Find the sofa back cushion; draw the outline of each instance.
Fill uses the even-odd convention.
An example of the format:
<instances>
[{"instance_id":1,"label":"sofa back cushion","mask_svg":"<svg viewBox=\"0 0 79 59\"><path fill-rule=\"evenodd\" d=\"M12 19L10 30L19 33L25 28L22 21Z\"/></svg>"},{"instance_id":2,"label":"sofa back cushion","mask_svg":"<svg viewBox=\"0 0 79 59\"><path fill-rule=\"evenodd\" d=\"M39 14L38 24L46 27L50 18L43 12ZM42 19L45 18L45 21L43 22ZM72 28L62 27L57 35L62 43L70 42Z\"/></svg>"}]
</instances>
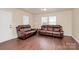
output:
<instances>
[{"instance_id":1,"label":"sofa back cushion","mask_svg":"<svg viewBox=\"0 0 79 59\"><path fill-rule=\"evenodd\" d=\"M19 30L22 32L26 32L31 30L31 28L23 28Z\"/></svg>"},{"instance_id":2,"label":"sofa back cushion","mask_svg":"<svg viewBox=\"0 0 79 59\"><path fill-rule=\"evenodd\" d=\"M20 29L20 32L24 32L24 29Z\"/></svg>"},{"instance_id":3,"label":"sofa back cushion","mask_svg":"<svg viewBox=\"0 0 79 59\"><path fill-rule=\"evenodd\" d=\"M46 29L49 31L53 31L53 28L49 27Z\"/></svg>"},{"instance_id":4,"label":"sofa back cushion","mask_svg":"<svg viewBox=\"0 0 79 59\"><path fill-rule=\"evenodd\" d=\"M54 28L60 28L62 26L58 25L53 25Z\"/></svg>"},{"instance_id":5,"label":"sofa back cushion","mask_svg":"<svg viewBox=\"0 0 79 59\"><path fill-rule=\"evenodd\" d=\"M47 30L47 25L42 25L41 28L43 30Z\"/></svg>"},{"instance_id":6,"label":"sofa back cushion","mask_svg":"<svg viewBox=\"0 0 79 59\"><path fill-rule=\"evenodd\" d=\"M20 25L16 27L17 31L26 31L31 29L31 26L29 25Z\"/></svg>"},{"instance_id":7,"label":"sofa back cushion","mask_svg":"<svg viewBox=\"0 0 79 59\"><path fill-rule=\"evenodd\" d=\"M54 25L53 27L53 31L58 32L60 31L62 27L59 25Z\"/></svg>"},{"instance_id":8,"label":"sofa back cushion","mask_svg":"<svg viewBox=\"0 0 79 59\"><path fill-rule=\"evenodd\" d=\"M52 25L47 25L47 29L48 31L52 31L53 30Z\"/></svg>"},{"instance_id":9,"label":"sofa back cushion","mask_svg":"<svg viewBox=\"0 0 79 59\"><path fill-rule=\"evenodd\" d=\"M60 31L60 28L53 28L53 31L58 32Z\"/></svg>"},{"instance_id":10,"label":"sofa back cushion","mask_svg":"<svg viewBox=\"0 0 79 59\"><path fill-rule=\"evenodd\" d=\"M47 28L42 28L43 30L47 30Z\"/></svg>"}]
</instances>

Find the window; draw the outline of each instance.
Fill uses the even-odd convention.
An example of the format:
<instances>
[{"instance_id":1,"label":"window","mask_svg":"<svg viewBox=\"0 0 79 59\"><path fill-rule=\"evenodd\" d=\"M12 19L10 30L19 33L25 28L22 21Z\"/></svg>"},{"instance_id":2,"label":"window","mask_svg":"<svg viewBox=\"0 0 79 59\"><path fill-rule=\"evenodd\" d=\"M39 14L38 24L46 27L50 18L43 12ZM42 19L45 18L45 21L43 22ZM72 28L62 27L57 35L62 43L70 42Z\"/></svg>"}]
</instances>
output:
<instances>
[{"instance_id":1,"label":"window","mask_svg":"<svg viewBox=\"0 0 79 59\"><path fill-rule=\"evenodd\" d=\"M47 25L48 21L48 17L42 17L42 25Z\"/></svg>"},{"instance_id":2,"label":"window","mask_svg":"<svg viewBox=\"0 0 79 59\"><path fill-rule=\"evenodd\" d=\"M29 23L29 16L23 16L23 23L24 25L28 25Z\"/></svg>"},{"instance_id":3,"label":"window","mask_svg":"<svg viewBox=\"0 0 79 59\"><path fill-rule=\"evenodd\" d=\"M56 16L49 16L49 25L56 25Z\"/></svg>"},{"instance_id":4,"label":"window","mask_svg":"<svg viewBox=\"0 0 79 59\"><path fill-rule=\"evenodd\" d=\"M42 17L42 21L41 19L42 25L56 25L56 16L50 16L46 17Z\"/></svg>"}]
</instances>

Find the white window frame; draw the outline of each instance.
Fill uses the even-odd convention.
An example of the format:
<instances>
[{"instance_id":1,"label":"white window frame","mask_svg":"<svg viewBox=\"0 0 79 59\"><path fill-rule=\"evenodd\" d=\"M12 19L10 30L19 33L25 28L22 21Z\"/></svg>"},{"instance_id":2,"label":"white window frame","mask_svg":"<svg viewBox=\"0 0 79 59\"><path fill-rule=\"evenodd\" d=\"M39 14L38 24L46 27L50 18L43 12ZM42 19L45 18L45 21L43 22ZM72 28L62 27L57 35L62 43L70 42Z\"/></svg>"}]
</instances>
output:
<instances>
[{"instance_id":1,"label":"white window frame","mask_svg":"<svg viewBox=\"0 0 79 59\"><path fill-rule=\"evenodd\" d=\"M49 18L48 16L49 20L48 24L51 25L56 25L56 16L49 16ZM54 18L53 19L50 23L50 17Z\"/></svg>"},{"instance_id":2,"label":"white window frame","mask_svg":"<svg viewBox=\"0 0 79 59\"><path fill-rule=\"evenodd\" d=\"M23 18L23 24L25 25L29 25L29 16L24 15Z\"/></svg>"},{"instance_id":3,"label":"white window frame","mask_svg":"<svg viewBox=\"0 0 79 59\"><path fill-rule=\"evenodd\" d=\"M48 24L48 18L49 17L42 17L41 20L41 25L47 25ZM46 20L45 18L46 18L47 18ZM44 23L45 22L47 23Z\"/></svg>"},{"instance_id":4,"label":"white window frame","mask_svg":"<svg viewBox=\"0 0 79 59\"><path fill-rule=\"evenodd\" d=\"M41 25L56 25L56 20L57 22L56 17L57 16L43 16L41 19ZM50 22L50 17L53 17L55 19L51 24ZM45 20L48 22L45 24L42 22L46 19L43 19L44 17L48 19Z\"/></svg>"}]
</instances>

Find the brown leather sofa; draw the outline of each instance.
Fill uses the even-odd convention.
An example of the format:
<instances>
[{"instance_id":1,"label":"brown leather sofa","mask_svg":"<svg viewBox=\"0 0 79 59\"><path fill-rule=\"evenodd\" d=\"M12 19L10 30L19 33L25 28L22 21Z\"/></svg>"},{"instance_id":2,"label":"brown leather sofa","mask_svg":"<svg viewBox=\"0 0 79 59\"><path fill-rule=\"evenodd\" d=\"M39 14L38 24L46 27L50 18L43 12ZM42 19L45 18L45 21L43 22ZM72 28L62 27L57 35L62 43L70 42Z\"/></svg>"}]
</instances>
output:
<instances>
[{"instance_id":1,"label":"brown leather sofa","mask_svg":"<svg viewBox=\"0 0 79 59\"><path fill-rule=\"evenodd\" d=\"M31 26L29 25L20 25L16 27L17 32L18 36L18 38L23 39L23 40L29 37L34 35L35 33L36 35L37 30L35 29L31 29Z\"/></svg>"},{"instance_id":2,"label":"brown leather sofa","mask_svg":"<svg viewBox=\"0 0 79 59\"><path fill-rule=\"evenodd\" d=\"M62 29L62 26L58 25L43 25L42 24L41 29L38 30L38 32L40 35L44 35L56 37L61 37L62 38L64 33Z\"/></svg>"}]
</instances>

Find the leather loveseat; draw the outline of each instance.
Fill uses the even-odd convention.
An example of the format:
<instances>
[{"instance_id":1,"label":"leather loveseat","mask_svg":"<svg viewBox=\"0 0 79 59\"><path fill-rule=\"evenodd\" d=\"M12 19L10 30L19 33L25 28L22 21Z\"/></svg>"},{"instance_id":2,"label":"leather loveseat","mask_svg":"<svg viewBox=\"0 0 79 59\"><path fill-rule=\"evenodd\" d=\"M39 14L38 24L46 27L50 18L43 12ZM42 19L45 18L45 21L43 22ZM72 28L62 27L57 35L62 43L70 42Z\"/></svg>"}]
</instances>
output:
<instances>
[{"instance_id":1,"label":"leather loveseat","mask_svg":"<svg viewBox=\"0 0 79 59\"><path fill-rule=\"evenodd\" d=\"M20 25L16 27L17 32L18 36L18 38L23 39L23 40L29 37L34 35L35 33L36 35L37 30L35 29L31 29L31 26L29 25Z\"/></svg>"}]
</instances>

